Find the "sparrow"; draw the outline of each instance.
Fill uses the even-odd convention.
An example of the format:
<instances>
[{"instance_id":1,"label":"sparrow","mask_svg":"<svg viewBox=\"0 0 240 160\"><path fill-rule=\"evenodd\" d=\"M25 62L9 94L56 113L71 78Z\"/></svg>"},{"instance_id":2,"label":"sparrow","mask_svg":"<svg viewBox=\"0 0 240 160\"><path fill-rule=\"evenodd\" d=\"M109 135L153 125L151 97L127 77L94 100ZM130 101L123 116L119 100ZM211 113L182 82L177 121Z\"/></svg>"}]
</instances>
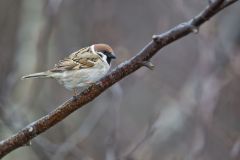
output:
<instances>
[{"instance_id":1,"label":"sparrow","mask_svg":"<svg viewBox=\"0 0 240 160\"><path fill-rule=\"evenodd\" d=\"M35 78L52 78L56 80L67 89L72 90L75 98L77 94L77 88L82 87L88 86L94 83L105 75L109 71L111 64L112 59L116 58L112 48L106 44L94 44L83 48L71 54L67 57L55 64L54 68L43 72L35 73L27 75L22 77L22 79Z\"/></svg>"}]
</instances>

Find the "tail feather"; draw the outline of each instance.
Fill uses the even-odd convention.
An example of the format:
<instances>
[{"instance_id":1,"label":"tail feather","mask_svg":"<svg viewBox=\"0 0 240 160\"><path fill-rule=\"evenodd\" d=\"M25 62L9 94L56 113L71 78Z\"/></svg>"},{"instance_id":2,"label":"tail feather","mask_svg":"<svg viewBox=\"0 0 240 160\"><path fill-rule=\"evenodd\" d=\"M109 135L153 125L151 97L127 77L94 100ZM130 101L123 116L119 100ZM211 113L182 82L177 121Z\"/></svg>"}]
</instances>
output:
<instances>
[{"instance_id":1,"label":"tail feather","mask_svg":"<svg viewBox=\"0 0 240 160\"><path fill-rule=\"evenodd\" d=\"M38 72L40 73L35 73L31 74L21 77L22 81L23 79L34 78L44 78L49 77L49 74L46 72Z\"/></svg>"}]
</instances>

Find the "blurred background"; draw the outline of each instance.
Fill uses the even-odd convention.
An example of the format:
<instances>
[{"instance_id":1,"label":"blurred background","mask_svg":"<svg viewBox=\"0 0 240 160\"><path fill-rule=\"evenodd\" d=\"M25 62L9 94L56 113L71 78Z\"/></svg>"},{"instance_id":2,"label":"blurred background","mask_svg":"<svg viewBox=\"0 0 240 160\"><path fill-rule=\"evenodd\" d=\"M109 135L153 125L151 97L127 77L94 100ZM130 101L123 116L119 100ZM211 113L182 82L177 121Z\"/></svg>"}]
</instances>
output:
<instances>
[{"instance_id":1,"label":"blurred background","mask_svg":"<svg viewBox=\"0 0 240 160\"><path fill-rule=\"evenodd\" d=\"M193 160L240 160L240 154L240 62L240 4L236 3L223 11L201 27L198 34L192 34L162 49L152 60L155 66L153 72L143 67L113 86L85 107L72 114L64 120L33 140L31 147L23 147L8 154L4 159L9 160L17 159L32 160L96 160L100 159L111 160ZM207 0L194 0L190 1L180 0L136 0L132 1L124 0L0 0L0 127L0 140L6 138L30 123L47 114L72 96L72 92L59 85L56 81L48 79L38 79L21 81L20 77L26 74L47 70L60 60L72 52L95 43L106 43L112 46L118 58L113 64L113 68L133 56L145 46L151 39L152 35L164 32L178 24L188 20L200 12L208 4Z\"/></svg>"}]
</instances>

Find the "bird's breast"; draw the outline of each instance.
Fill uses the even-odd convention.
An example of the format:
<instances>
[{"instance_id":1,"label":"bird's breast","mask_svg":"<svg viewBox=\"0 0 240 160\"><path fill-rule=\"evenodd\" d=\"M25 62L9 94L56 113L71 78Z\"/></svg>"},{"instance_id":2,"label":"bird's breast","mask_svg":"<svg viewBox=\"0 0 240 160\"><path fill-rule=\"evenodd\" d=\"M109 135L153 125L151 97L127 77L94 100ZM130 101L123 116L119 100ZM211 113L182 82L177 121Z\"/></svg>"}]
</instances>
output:
<instances>
[{"instance_id":1,"label":"bird's breast","mask_svg":"<svg viewBox=\"0 0 240 160\"><path fill-rule=\"evenodd\" d=\"M78 87L83 87L89 85L89 83L94 83L105 75L108 71L110 67L108 64L96 64L94 67L82 69L76 70L66 71L59 73L55 73L52 77L56 79L59 83L64 85L67 89L72 89Z\"/></svg>"}]
</instances>

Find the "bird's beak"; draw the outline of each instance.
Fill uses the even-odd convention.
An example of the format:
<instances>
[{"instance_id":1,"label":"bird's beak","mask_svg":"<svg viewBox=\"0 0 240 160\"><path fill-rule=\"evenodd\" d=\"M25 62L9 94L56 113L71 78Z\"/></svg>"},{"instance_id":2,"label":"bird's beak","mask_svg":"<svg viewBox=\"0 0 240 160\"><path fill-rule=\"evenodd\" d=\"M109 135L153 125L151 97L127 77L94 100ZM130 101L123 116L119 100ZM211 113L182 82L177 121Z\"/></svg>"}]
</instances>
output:
<instances>
[{"instance_id":1,"label":"bird's beak","mask_svg":"<svg viewBox=\"0 0 240 160\"><path fill-rule=\"evenodd\" d=\"M110 57L110 58L115 59L116 59L116 57L114 53L112 53Z\"/></svg>"}]
</instances>

